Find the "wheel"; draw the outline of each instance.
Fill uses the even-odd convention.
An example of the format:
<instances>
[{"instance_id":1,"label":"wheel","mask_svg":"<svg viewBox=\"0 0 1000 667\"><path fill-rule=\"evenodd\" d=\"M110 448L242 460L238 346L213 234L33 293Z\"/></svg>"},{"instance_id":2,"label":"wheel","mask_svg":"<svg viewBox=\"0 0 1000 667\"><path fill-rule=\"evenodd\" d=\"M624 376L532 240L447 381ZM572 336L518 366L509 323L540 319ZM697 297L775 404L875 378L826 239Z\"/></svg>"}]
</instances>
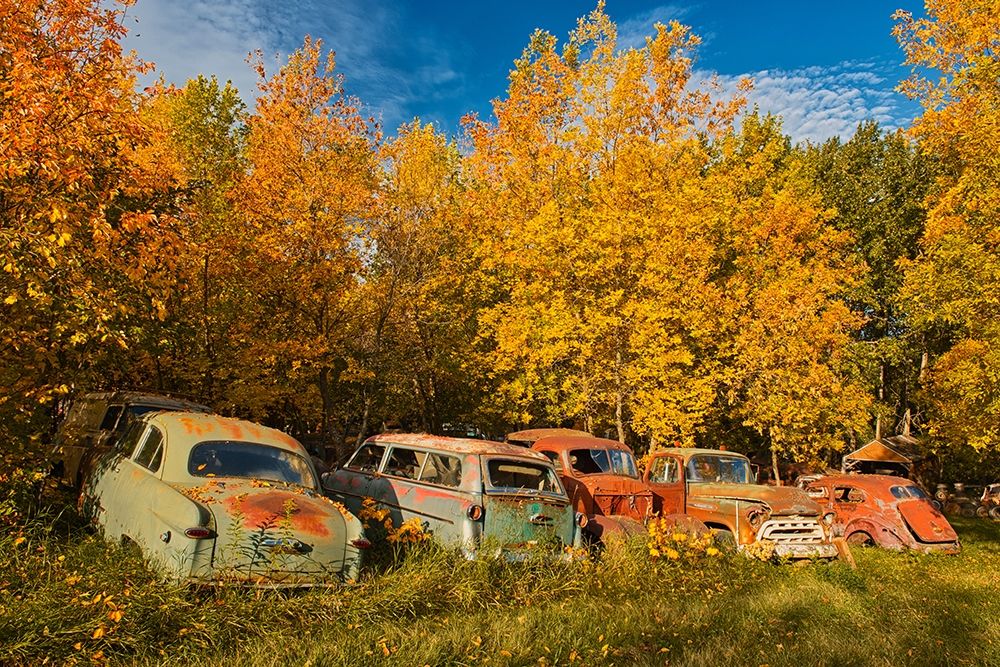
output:
<instances>
[{"instance_id":1,"label":"wheel","mask_svg":"<svg viewBox=\"0 0 1000 667\"><path fill-rule=\"evenodd\" d=\"M981 506L976 507L975 513L978 518L987 518L989 515L989 508L985 506L979 505Z\"/></svg>"},{"instance_id":2,"label":"wheel","mask_svg":"<svg viewBox=\"0 0 1000 667\"><path fill-rule=\"evenodd\" d=\"M722 528L714 528L713 540L716 547L724 552L731 552L736 550L737 546L736 540L734 534L730 530Z\"/></svg>"},{"instance_id":3,"label":"wheel","mask_svg":"<svg viewBox=\"0 0 1000 667\"><path fill-rule=\"evenodd\" d=\"M875 542L871 535L862 531L857 531L848 536L846 541L849 545L859 547L871 547L875 546Z\"/></svg>"}]
</instances>

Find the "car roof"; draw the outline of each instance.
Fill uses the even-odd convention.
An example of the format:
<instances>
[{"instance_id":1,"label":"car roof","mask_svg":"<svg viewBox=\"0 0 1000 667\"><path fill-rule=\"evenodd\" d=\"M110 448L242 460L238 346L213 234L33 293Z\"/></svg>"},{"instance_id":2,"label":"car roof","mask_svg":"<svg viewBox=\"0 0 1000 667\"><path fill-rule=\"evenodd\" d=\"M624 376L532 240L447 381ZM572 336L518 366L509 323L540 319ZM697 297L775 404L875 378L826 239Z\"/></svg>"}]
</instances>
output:
<instances>
[{"instance_id":1,"label":"car roof","mask_svg":"<svg viewBox=\"0 0 1000 667\"><path fill-rule=\"evenodd\" d=\"M587 435L554 435L542 438L536 441L533 447L545 447L546 449L563 451L577 449L611 449L625 451L632 453L632 449L627 445L619 441Z\"/></svg>"},{"instance_id":2,"label":"car roof","mask_svg":"<svg viewBox=\"0 0 1000 667\"><path fill-rule=\"evenodd\" d=\"M566 428L549 428L535 428L518 431L507 434L505 438L506 442L516 442L533 443L542 438L557 436L566 436L593 437L590 433L576 429Z\"/></svg>"},{"instance_id":3,"label":"car roof","mask_svg":"<svg viewBox=\"0 0 1000 667\"><path fill-rule=\"evenodd\" d=\"M893 486L920 486L914 481L906 478L888 475L860 474L833 474L831 475L822 475L810 481L833 485L841 484L854 486L860 489L872 492L879 492L890 493L889 489Z\"/></svg>"},{"instance_id":4,"label":"car roof","mask_svg":"<svg viewBox=\"0 0 1000 667\"><path fill-rule=\"evenodd\" d=\"M141 404L145 405L196 412L212 412L210 407L186 399L165 395L152 393L129 391L114 391L110 392L95 392L84 394L81 398L87 400L95 400L113 403Z\"/></svg>"},{"instance_id":5,"label":"car roof","mask_svg":"<svg viewBox=\"0 0 1000 667\"><path fill-rule=\"evenodd\" d=\"M171 448L181 445L193 446L198 443L208 441L240 441L258 443L297 453L301 455L307 455L303 446L293 437L281 431L244 420L199 412L165 411L152 413L142 416L145 421L164 430Z\"/></svg>"},{"instance_id":6,"label":"car roof","mask_svg":"<svg viewBox=\"0 0 1000 667\"><path fill-rule=\"evenodd\" d=\"M549 462L545 456L524 447L511 444L485 440L461 438L423 434L384 433L370 437L365 442L375 442L383 444L393 444L445 451L463 454L513 456Z\"/></svg>"},{"instance_id":7,"label":"car roof","mask_svg":"<svg viewBox=\"0 0 1000 667\"><path fill-rule=\"evenodd\" d=\"M742 453L726 450L707 448L672 447L664 448L653 453L661 453L676 454L682 456L686 460L695 455L701 454L720 455L725 455L734 456L746 459L747 457Z\"/></svg>"}]
</instances>

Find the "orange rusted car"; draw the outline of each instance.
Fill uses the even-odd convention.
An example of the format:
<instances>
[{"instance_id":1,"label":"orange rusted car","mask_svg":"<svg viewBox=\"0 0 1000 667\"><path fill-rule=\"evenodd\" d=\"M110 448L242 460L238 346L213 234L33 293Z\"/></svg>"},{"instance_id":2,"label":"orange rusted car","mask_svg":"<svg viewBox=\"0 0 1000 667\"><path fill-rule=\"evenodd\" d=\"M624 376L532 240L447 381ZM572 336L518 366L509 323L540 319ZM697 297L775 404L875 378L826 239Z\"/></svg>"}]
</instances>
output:
<instances>
[{"instance_id":1,"label":"orange rusted car","mask_svg":"<svg viewBox=\"0 0 1000 667\"><path fill-rule=\"evenodd\" d=\"M585 538L594 543L601 542L605 536L617 534L636 534L644 531L643 524L654 514L653 495L646 483L642 480L632 450L624 443L579 432L547 434L534 442L532 449L545 455L552 461L576 510L588 519L583 529ZM706 530L702 522L680 515L674 517L676 523L695 533Z\"/></svg>"},{"instance_id":2,"label":"orange rusted car","mask_svg":"<svg viewBox=\"0 0 1000 667\"><path fill-rule=\"evenodd\" d=\"M832 527L835 536L845 537L849 544L860 546L879 546L895 550L911 549L920 551L954 554L961 550L958 536L943 514L932 505L930 497L911 480L894 476L857 474L842 474L805 478L798 483L811 498L836 515Z\"/></svg>"}]
</instances>

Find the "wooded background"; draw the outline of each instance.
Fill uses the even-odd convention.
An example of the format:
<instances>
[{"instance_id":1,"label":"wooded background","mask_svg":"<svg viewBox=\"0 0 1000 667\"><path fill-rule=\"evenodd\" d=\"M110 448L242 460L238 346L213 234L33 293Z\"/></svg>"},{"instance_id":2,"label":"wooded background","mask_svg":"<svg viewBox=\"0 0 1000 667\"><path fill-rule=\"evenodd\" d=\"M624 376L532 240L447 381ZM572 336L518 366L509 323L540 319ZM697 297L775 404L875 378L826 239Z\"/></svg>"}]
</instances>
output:
<instances>
[{"instance_id":1,"label":"wooded background","mask_svg":"<svg viewBox=\"0 0 1000 667\"><path fill-rule=\"evenodd\" d=\"M928 0L925 20L898 13L895 33L914 75L900 86L925 108L913 127L891 132L865 122L850 139L793 145L778 119L691 77L699 39L681 24L656 25L643 49L617 48L615 27L600 5L564 41L537 31L512 69L507 94L493 103L493 118L466 117L454 138L417 119L389 133L363 111L322 44L309 38L284 62L253 58L260 89L254 108L207 72L180 89L161 85L138 91L135 78L150 67L121 49L123 11L92 0L0 0L0 442L13 455L45 441L68 398L95 389L139 387L187 394L220 410L328 442L339 451L387 425L439 433L445 424L470 424L497 436L519 426L572 424L646 448L673 444L717 446L811 463L838 460L836 452L909 426L956 471L978 469L1000 439L1000 5L990 0Z\"/></svg>"}]
</instances>

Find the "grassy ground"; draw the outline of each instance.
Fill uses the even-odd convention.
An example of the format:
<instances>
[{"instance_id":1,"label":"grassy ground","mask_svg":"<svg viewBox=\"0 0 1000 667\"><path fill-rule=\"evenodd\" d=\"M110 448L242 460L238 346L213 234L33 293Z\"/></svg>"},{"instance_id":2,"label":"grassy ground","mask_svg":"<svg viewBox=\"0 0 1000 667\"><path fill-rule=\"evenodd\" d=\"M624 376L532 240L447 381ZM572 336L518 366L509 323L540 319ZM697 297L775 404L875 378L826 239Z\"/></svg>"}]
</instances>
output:
<instances>
[{"instance_id":1,"label":"grassy ground","mask_svg":"<svg viewBox=\"0 0 1000 667\"><path fill-rule=\"evenodd\" d=\"M82 528L67 509L60 514L49 508L47 516L0 536L0 664L85 663L245 665L443 664L464 665L614 664L729 665L1000 665L1000 586L995 575L1000 549L1000 525L971 521L957 524L965 549L959 557L925 556L856 549L857 571L842 564L771 565L738 557L696 557L675 562L651 562L642 543L624 546L595 563L574 564L466 562L430 547L370 573L359 585L338 590L289 593L246 591L190 591L158 581L135 556L106 545Z\"/></svg>"}]
</instances>

